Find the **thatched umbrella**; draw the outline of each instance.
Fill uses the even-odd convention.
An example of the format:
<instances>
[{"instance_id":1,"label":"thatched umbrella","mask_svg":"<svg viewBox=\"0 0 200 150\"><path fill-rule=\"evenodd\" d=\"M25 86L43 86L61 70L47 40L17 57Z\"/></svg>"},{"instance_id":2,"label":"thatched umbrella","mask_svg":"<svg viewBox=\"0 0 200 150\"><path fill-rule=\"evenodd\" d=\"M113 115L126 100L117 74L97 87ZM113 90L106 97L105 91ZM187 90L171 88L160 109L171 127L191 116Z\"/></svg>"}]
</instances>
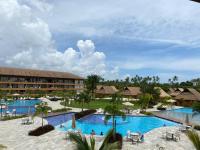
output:
<instances>
[{"instance_id":1,"label":"thatched umbrella","mask_svg":"<svg viewBox=\"0 0 200 150\"><path fill-rule=\"evenodd\" d=\"M73 129L76 128L76 124L75 115L72 115L72 127Z\"/></svg>"}]
</instances>

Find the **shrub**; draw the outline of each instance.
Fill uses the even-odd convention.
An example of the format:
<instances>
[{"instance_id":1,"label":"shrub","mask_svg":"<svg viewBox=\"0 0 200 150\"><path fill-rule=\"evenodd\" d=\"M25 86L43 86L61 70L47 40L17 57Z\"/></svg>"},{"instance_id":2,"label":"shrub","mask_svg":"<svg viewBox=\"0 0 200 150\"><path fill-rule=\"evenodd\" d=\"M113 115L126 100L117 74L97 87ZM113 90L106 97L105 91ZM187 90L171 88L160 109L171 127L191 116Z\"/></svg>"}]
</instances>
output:
<instances>
[{"instance_id":1,"label":"shrub","mask_svg":"<svg viewBox=\"0 0 200 150\"><path fill-rule=\"evenodd\" d=\"M157 110L166 110L166 108L161 106L157 107Z\"/></svg>"},{"instance_id":2,"label":"shrub","mask_svg":"<svg viewBox=\"0 0 200 150\"><path fill-rule=\"evenodd\" d=\"M33 130L29 131L28 135L31 136L39 136L51 131L54 130L54 126L50 125L45 125L40 127L39 127Z\"/></svg>"},{"instance_id":3,"label":"shrub","mask_svg":"<svg viewBox=\"0 0 200 150\"><path fill-rule=\"evenodd\" d=\"M66 112L72 109L68 108L62 108L60 109L52 110L52 112Z\"/></svg>"},{"instance_id":4,"label":"shrub","mask_svg":"<svg viewBox=\"0 0 200 150\"><path fill-rule=\"evenodd\" d=\"M194 128L195 129L200 131L200 125L195 125Z\"/></svg>"},{"instance_id":5,"label":"shrub","mask_svg":"<svg viewBox=\"0 0 200 150\"><path fill-rule=\"evenodd\" d=\"M75 114L75 119L79 119L85 116L92 114L96 112L96 110L86 110Z\"/></svg>"},{"instance_id":6,"label":"shrub","mask_svg":"<svg viewBox=\"0 0 200 150\"><path fill-rule=\"evenodd\" d=\"M115 135L115 139L112 135L110 138L108 142L109 143L119 142L119 148L122 149L123 142L123 138L121 134L117 133Z\"/></svg>"},{"instance_id":7,"label":"shrub","mask_svg":"<svg viewBox=\"0 0 200 150\"><path fill-rule=\"evenodd\" d=\"M140 113L144 114L145 115L152 115L152 113L151 112L141 111Z\"/></svg>"}]
</instances>

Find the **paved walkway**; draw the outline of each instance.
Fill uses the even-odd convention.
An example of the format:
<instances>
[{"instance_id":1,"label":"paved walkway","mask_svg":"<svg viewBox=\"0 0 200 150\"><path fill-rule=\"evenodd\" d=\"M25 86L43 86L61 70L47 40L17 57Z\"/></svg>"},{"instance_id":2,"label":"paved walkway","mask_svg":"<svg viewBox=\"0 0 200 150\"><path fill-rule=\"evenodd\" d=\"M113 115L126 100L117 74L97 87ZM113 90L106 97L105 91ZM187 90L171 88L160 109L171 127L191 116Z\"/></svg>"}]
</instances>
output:
<instances>
[{"instance_id":1,"label":"paved walkway","mask_svg":"<svg viewBox=\"0 0 200 150\"><path fill-rule=\"evenodd\" d=\"M21 119L12 120L8 121L0 121L0 144L2 144L8 147L8 150L21 150L25 149L34 150L74 150L74 144L71 142L64 139L64 133L56 130L50 132L44 135L38 137L28 136L28 131L32 130L41 125L41 118L36 117L35 120L34 124L28 125L21 125ZM165 147L166 149L167 150L194 150L193 146L186 136L186 135L182 133L181 136L181 140L178 142L171 141L167 141L161 138L162 134L162 132L166 132L166 130L170 130L175 129L177 130L177 127L163 127L161 128L155 129L149 132L144 135L145 141L144 143L139 143L141 144L135 145L131 144L131 142L124 142L123 146L123 150L130 150L134 149L139 150L158 150L156 149L155 148L156 144L160 144L160 145ZM98 147L99 145L100 140L97 144Z\"/></svg>"},{"instance_id":2,"label":"paved walkway","mask_svg":"<svg viewBox=\"0 0 200 150\"><path fill-rule=\"evenodd\" d=\"M40 98L40 100L44 101L42 102L47 102L48 103L48 107L49 105L53 110L60 109L64 108L64 106L60 104L62 102L60 100L56 101L50 101L49 99L45 98ZM70 108L72 112L79 112L82 110L79 108L67 107L65 108Z\"/></svg>"}]
</instances>

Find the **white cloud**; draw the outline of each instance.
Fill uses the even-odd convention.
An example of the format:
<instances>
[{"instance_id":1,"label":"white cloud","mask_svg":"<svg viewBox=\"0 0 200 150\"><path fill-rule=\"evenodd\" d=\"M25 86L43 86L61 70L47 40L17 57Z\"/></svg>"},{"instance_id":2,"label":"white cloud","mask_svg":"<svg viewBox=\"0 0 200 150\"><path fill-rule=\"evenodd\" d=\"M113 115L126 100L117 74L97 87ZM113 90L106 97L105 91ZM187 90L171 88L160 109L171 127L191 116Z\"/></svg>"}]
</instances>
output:
<instances>
[{"instance_id":1,"label":"white cloud","mask_svg":"<svg viewBox=\"0 0 200 150\"><path fill-rule=\"evenodd\" d=\"M189 58L181 59L174 57L176 58L161 58L163 57L155 59L141 58L137 58L130 61L126 61L122 63L120 62L116 62L116 66L117 65L122 69L134 70L141 69L156 69L168 71L188 71L199 72L200 68L200 62L199 58Z\"/></svg>"},{"instance_id":2,"label":"white cloud","mask_svg":"<svg viewBox=\"0 0 200 150\"><path fill-rule=\"evenodd\" d=\"M196 3L192 2L188 0L157 0L153 3L152 0L117 0L98 1L88 0L84 1L80 0L76 0L76 2L69 0L68 1L64 0L53 0L49 2L52 7L51 11L47 13L40 13L41 17L47 21L50 26L50 29L54 32L61 32L82 34L86 36L103 36L108 35L128 37L143 39L148 39L162 41L171 41L178 42L178 44L189 44L200 45L199 41L200 37L199 26L200 20L195 17L200 15L200 5ZM76 13L73 12L76 10Z\"/></svg>"},{"instance_id":3,"label":"white cloud","mask_svg":"<svg viewBox=\"0 0 200 150\"><path fill-rule=\"evenodd\" d=\"M58 50L54 47L54 43L48 24L41 19L35 16L32 12L32 8L25 4L18 3L18 0L0 0L0 48L1 46L0 55L0 61L1 65L13 66L31 68L49 69L53 70L68 71L84 76L93 73L101 75L106 77L106 74L110 74L112 77L112 70L106 64L106 57L104 53L96 50L94 43L90 40L79 40L77 43L78 50L72 49L74 48L69 48L62 52ZM39 1L35 1L38 5L39 8ZM116 72L113 73L116 74Z\"/></svg>"}]
</instances>

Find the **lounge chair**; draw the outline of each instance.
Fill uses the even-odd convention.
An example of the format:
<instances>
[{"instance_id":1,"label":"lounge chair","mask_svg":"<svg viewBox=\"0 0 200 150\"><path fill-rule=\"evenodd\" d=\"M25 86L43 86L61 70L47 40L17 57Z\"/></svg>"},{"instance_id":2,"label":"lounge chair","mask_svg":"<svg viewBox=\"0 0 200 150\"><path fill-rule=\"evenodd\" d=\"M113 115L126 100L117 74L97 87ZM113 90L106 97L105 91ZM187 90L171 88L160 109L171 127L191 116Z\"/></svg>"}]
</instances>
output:
<instances>
[{"instance_id":1,"label":"lounge chair","mask_svg":"<svg viewBox=\"0 0 200 150\"><path fill-rule=\"evenodd\" d=\"M126 140L128 141L132 141L131 132L129 129L127 132Z\"/></svg>"},{"instance_id":2,"label":"lounge chair","mask_svg":"<svg viewBox=\"0 0 200 150\"><path fill-rule=\"evenodd\" d=\"M174 135L174 140L176 141L180 140L180 132L178 131L176 131Z\"/></svg>"},{"instance_id":3,"label":"lounge chair","mask_svg":"<svg viewBox=\"0 0 200 150\"><path fill-rule=\"evenodd\" d=\"M132 144L138 144L138 143L140 140L139 134L138 136L132 136L131 141L132 139Z\"/></svg>"},{"instance_id":4,"label":"lounge chair","mask_svg":"<svg viewBox=\"0 0 200 150\"><path fill-rule=\"evenodd\" d=\"M184 132L188 131L187 130L187 126L186 125L182 125L179 127L179 131Z\"/></svg>"}]
</instances>

